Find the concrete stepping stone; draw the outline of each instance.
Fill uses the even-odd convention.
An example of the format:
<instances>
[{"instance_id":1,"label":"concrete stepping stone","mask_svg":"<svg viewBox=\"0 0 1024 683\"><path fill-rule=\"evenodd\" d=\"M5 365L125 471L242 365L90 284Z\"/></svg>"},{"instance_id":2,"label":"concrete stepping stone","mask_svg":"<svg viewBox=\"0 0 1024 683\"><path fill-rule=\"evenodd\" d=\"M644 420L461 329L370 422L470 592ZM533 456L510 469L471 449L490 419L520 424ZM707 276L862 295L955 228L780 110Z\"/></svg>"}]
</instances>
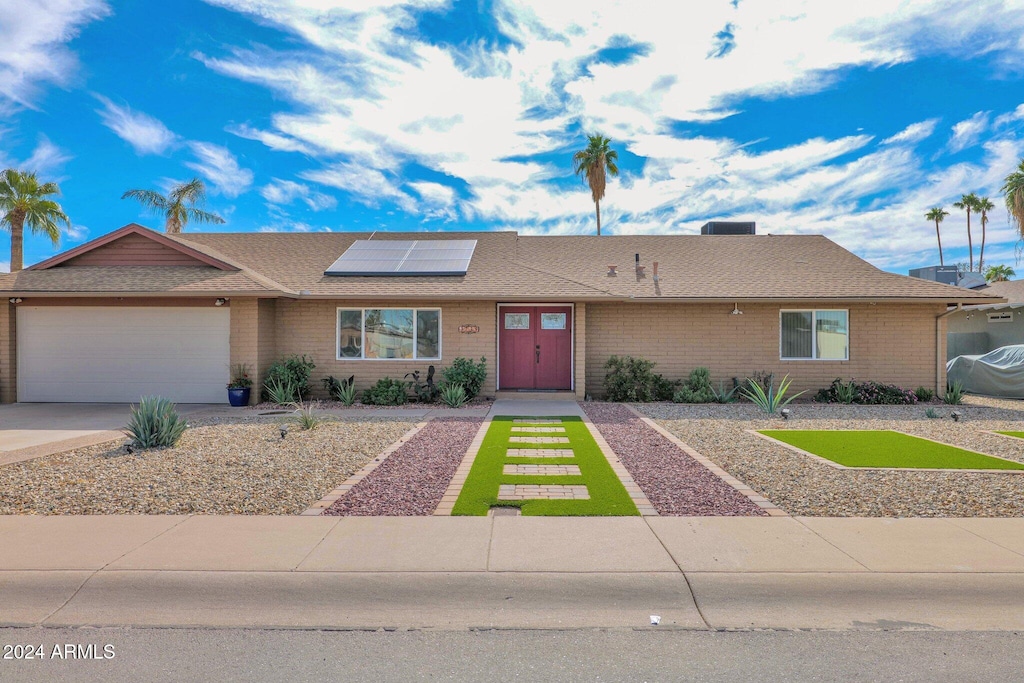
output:
<instances>
[{"instance_id":1,"label":"concrete stepping stone","mask_svg":"<svg viewBox=\"0 0 1024 683\"><path fill-rule=\"evenodd\" d=\"M512 436L508 439L510 443L548 444L569 444L569 438L558 436L554 437L540 436Z\"/></svg>"},{"instance_id":2,"label":"concrete stepping stone","mask_svg":"<svg viewBox=\"0 0 1024 683\"><path fill-rule=\"evenodd\" d=\"M575 454L571 449L551 448L531 448L527 449L509 448L506 452L506 457L541 458L574 458Z\"/></svg>"},{"instance_id":3,"label":"concrete stepping stone","mask_svg":"<svg viewBox=\"0 0 1024 683\"><path fill-rule=\"evenodd\" d=\"M524 418L520 419L514 419L512 424L522 424L545 425L558 425L563 424L563 421L559 419L527 419Z\"/></svg>"},{"instance_id":4,"label":"concrete stepping stone","mask_svg":"<svg viewBox=\"0 0 1024 683\"><path fill-rule=\"evenodd\" d=\"M512 427L511 432L516 433L565 433L565 427L531 427Z\"/></svg>"},{"instance_id":5,"label":"concrete stepping stone","mask_svg":"<svg viewBox=\"0 0 1024 683\"><path fill-rule=\"evenodd\" d=\"M580 476L581 472L579 466L573 465L521 464L523 465L510 464L503 467L503 475L549 476Z\"/></svg>"},{"instance_id":6,"label":"concrete stepping stone","mask_svg":"<svg viewBox=\"0 0 1024 683\"><path fill-rule=\"evenodd\" d=\"M589 500L590 498L586 485L539 485L525 484L521 485L499 484L498 500L517 500L545 499L550 500Z\"/></svg>"}]
</instances>

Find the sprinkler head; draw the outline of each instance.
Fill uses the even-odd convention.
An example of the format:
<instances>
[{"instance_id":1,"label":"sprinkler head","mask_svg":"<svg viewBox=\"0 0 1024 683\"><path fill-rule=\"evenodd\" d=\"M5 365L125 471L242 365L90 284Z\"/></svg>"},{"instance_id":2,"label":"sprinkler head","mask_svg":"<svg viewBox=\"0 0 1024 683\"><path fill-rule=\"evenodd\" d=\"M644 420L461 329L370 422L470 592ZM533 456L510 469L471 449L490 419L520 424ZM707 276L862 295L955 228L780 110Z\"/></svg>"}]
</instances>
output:
<instances>
[{"instance_id":1,"label":"sprinkler head","mask_svg":"<svg viewBox=\"0 0 1024 683\"><path fill-rule=\"evenodd\" d=\"M285 424L280 426L280 431L281 439L284 440L288 432L289 427Z\"/></svg>"}]
</instances>

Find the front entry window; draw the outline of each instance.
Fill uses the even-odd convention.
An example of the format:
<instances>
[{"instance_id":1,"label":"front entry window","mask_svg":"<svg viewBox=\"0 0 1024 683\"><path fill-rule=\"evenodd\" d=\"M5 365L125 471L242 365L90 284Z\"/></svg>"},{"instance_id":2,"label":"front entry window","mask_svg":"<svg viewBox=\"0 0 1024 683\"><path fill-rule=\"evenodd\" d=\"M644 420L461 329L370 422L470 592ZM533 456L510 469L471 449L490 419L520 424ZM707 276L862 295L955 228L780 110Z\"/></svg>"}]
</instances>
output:
<instances>
[{"instance_id":1,"label":"front entry window","mask_svg":"<svg viewBox=\"0 0 1024 683\"><path fill-rule=\"evenodd\" d=\"M562 330L566 329L566 313L541 313L541 329L552 330Z\"/></svg>"},{"instance_id":2,"label":"front entry window","mask_svg":"<svg viewBox=\"0 0 1024 683\"><path fill-rule=\"evenodd\" d=\"M530 313L505 313L505 319L504 328L510 330L526 330L530 329Z\"/></svg>"}]
</instances>

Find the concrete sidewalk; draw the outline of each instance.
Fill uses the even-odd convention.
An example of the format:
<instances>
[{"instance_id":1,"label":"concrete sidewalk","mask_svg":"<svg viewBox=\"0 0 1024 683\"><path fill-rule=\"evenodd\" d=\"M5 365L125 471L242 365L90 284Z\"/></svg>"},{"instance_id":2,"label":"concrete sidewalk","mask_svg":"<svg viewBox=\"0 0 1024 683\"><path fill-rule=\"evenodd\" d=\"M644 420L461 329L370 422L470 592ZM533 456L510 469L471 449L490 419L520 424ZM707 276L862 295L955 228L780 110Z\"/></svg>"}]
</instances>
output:
<instances>
[{"instance_id":1,"label":"concrete sidewalk","mask_svg":"<svg viewBox=\"0 0 1024 683\"><path fill-rule=\"evenodd\" d=\"M356 518L191 516L9 517L0 518L0 625L107 626L267 626L317 628L564 628L597 627L720 629L761 628L1024 630L1024 519L642 518ZM662 616L661 626L650 627L650 614Z\"/></svg>"}]
</instances>

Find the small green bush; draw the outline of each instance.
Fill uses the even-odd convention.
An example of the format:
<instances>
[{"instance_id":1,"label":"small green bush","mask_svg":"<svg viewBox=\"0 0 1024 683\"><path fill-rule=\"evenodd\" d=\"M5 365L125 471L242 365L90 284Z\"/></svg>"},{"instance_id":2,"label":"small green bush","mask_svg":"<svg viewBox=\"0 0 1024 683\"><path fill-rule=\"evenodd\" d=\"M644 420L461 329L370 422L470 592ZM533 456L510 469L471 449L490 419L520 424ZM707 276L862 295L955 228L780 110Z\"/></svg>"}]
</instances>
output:
<instances>
[{"instance_id":1,"label":"small green bush","mask_svg":"<svg viewBox=\"0 0 1024 683\"><path fill-rule=\"evenodd\" d=\"M696 367L690 374L688 378L674 394L672 400L677 403L708 403L716 400L716 394L711 384L709 368L703 367Z\"/></svg>"},{"instance_id":2,"label":"small green bush","mask_svg":"<svg viewBox=\"0 0 1024 683\"><path fill-rule=\"evenodd\" d=\"M645 359L629 356L621 356L612 355L604 365L607 371L604 383L607 400L617 402L646 402L657 400L659 393L659 376L652 371L656 363Z\"/></svg>"},{"instance_id":3,"label":"small green bush","mask_svg":"<svg viewBox=\"0 0 1024 683\"><path fill-rule=\"evenodd\" d=\"M918 401L923 403L931 401L934 397L934 391L923 386L918 386L914 391L915 396L917 397Z\"/></svg>"},{"instance_id":4,"label":"small green bush","mask_svg":"<svg viewBox=\"0 0 1024 683\"><path fill-rule=\"evenodd\" d=\"M925 412L925 416L930 419L935 419L940 417L937 411L933 408L928 408Z\"/></svg>"},{"instance_id":5,"label":"small green bush","mask_svg":"<svg viewBox=\"0 0 1024 683\"><path fill-rule=\"evenodd\" d=\"M813 400L820 403L841 403L867 405L911 405L919 402L915 392L893 385L870 381L864 382L856 382L851 380L847 384L838 378L833 381L829 387L818 391Z\"/></svg>"},{"instance_id":6,"label":"small green bush","mask_svg":"<svg viewBox=\"0 0 1024 683\"><path fill-rule=\"evenodd\" d=\"M457 384L464 388L468 401L478 395L486 379L486 360L483 356L478 363L462 357L454 358L451 366L445 369L442 374L442 384Z\"/></svg>"},{"instance_id":7,"label":"small green bush","mask_svg":"<svg viewBox=\"0 0 1024 683\"><path fill-rule=\"evenodd\" d=\"M264 383L263 398L269 399L269 385L273 381L279 386L294 386L295 394L288 402L296 402L306 399L309 395L309 380L312 370L316 367L313 361L305 356L293 355L287 358L276 361L268 368Z\"/></svg>"},{"instance_id":8,"label":"small green bush","mask_svg":"<svg viewBox=\"0 0 1024 683\"><path fill-rule=\"evenodd\" d=\"M389 406L402 405L408 402L407 388L408 383L395 379L384 377L373 386L363 392L362 400L363 404Z\"/></svg>"},{"instance_id":9,"label":"small green bush","mask_svg":"<svg viewBox=\"0 0 1024 683\"><path fill-rule=\"evenodd\" d=\"M165 398L153 396L141 397L138 407L132 406L127 430L133 439L133 444L141 448L154 448L174 446L181 437L187 426L184 420L179 416L173 403Z\"/></svg>"},{"instance_id":10,"label":"small green bush","mask_svg":"<svg viewBox=\"0 0 1024 683\"><path fill-rule=\"evenodd\" d=\"M463 386L459 384L444 384L440 390L440 397L442 402L452 408L458 408L465 404L467 400L466 392Z\"/></svg>"}]
</instances>

